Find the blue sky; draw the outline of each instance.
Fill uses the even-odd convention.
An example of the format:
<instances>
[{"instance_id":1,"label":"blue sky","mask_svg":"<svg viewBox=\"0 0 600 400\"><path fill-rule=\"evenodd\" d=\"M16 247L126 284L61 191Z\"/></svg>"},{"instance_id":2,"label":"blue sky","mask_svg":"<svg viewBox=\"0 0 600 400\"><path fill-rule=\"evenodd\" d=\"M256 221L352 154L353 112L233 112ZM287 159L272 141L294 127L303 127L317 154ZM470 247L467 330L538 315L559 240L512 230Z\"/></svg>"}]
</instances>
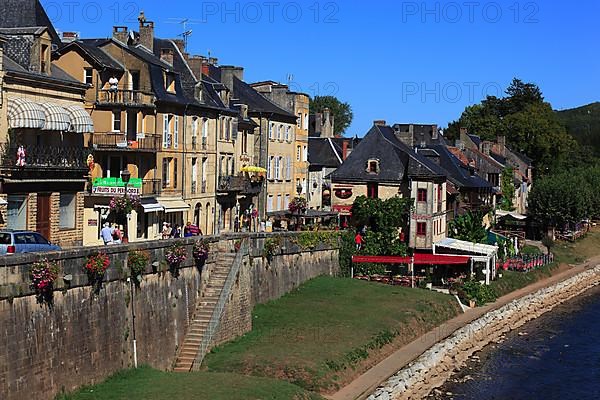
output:
<instances>
[{"instance_id":1,"label":"blue sky","mask_svg":"<svg viewBox=\"0 0 600 400\"><path fill-rule=\"evenodd\" d=\"M192 53L216 56L222 65L239 65L245 67L245 80L249 82L271 79L286 83L291 76L291 88L313 95L332 94L352 105L354 121L347 134L363 136L376 118L390 122L436 123L442 126L457 118L467 105L479 102L487 94L500 94L514 76L538 84L556 109L569 108L600 100L600 24L596 21L600 14L600 1L586 0L569 3L551 0L537 1L370 1L267 1L245 2L223 1L106 1L41 0L57 29L79 31L82 37L109 37L114 25L126 25L137 29L137 14L143 9L148 19L155 21L157 35L164 38L175 37L182 32L181 18L190 18L188 28L193 31L187 49Z\"/></svg>"}]
</instances>

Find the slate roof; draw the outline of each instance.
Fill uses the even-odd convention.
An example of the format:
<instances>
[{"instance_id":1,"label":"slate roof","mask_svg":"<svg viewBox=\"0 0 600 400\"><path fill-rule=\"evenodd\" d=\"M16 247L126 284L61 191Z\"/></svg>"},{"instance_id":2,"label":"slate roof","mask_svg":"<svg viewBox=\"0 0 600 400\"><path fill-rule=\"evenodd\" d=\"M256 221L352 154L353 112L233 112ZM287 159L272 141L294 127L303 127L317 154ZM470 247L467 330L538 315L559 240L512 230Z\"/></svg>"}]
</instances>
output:
<instances>
[{"instance_id":1,"label":"slate roof","mask_svg":"<svg viewBox=\"0 0 600 400\"><path fill-rule=\"evenodd\" d=\"M262 95L248 84L234 76L233 79L233 90L232 101L235 102L236 100L241 103L248 105L249 113L274 114L296 124L297 116L296 116L281 108Z\"/></svg>"},{"instance_id":2,"label":"slate roof","mask_svg":"<svg viewBox=\"0 0 600 400\"><path fill-rule=\"evenodd\" d=\"M487 189L492 190L492 185L488 182L475 174L471 174L470 168L460 160L444 145L431 145L424 149L418 149L418 153L433 157L438 160L439 166L446 171L448 179L458 188ZM427 152L433 152L434 154L428 155Z\"/></svg>"},{"instance_id":3,"label":"slate roof","mask_svg":"<svg viewBox=\"0 0 600 400\"><path fill-rule=\"evenodd\" d=\"M118 61L111 56L111 55L104 51L95 44L100 43L104 43L104 41L92 40L83 39L85 40L81 40L75 41L62 45L52 56L59 56L66 53L72 49L76 49L76 51L80 51L87 56L88 61L98 69L103 68L121 72L125 72L125 67Z\"/></svg>"},{"instance_id":4,"label":"slate roof","mask_svg":"<svg viewBox=\"0 0 600 400\"><path fill-rule=\"evenodd\" d=\"M60 45L60 39L54 27L39 0L2 0L0 3L0 28L31 27L47 27L53 43Z\"/></svg>"},{"instance_id":5,"label":"slate roof","mask_svg":"<svg viewBox=\"0 0 600 400\"><path fill-rule=\"evenodd\" d=\"M83 89L87 87L87 86L74 78L57 66L53 64L49 67L51 68L50 75L43 74L39 72L30 71L24 68L5 54L3 56L3 67L5 71L9 73L12 72L21 75L26 75L38 79L77 86Z\"/></svg>"},{"instance_id":6,"label":"slate roof","mask_svg":"<svg viewBox=\"0 0 600 400\"><path fill-rule=\"evenodd\" d=\"M397 139L392 128L387 126L374 125L356 148L350 154L340 167L329 176L335 181L368 182L397 183L409 179L434 180L445 180L446 172L436 164L420 154L413 152L413 150ZM367 172L366 167L369 159L379 159L380 172L376 174Z\"/></svg>"},{"instance_id":7,"label":"slate roof","mask_svg":"<svg viewBox=\"0 0 600 400\"><path fill-rule=\"evenodd\" d=\"M342 164L341 153L342 150L333 141L328 138L319 138L309 137L308 142L308 160L310 164L310 167L324 167L337 168Z\"/></svg>"},{"instance_id":8,"label":"slate roof","mask_svg":"<svg viewBox=\"0 0 600 400\"><path fill-rule=\"evenodd\" d=\"M479 149L482 142L481 138L479 136L472 134L468 134L469 137Z\"/></svg>"}]
</instances>

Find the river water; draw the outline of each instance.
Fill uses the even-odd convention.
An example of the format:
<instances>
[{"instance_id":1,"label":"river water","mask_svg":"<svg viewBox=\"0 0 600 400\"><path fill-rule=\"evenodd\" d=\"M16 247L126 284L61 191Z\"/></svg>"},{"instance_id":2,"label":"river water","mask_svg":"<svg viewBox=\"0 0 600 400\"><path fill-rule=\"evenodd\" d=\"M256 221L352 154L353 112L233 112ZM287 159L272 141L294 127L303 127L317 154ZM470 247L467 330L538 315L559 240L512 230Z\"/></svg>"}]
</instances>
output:
<instances>
[{"instance_id":1,"label":"river water","mask_svg":"<svg viewBox=\"0 0 600 400\"><path fill-rule=\"evenodd\" d=\"M507 335L502 343L488 347L478 354L455 376L441 388L435 391L431 398L443 400L458 399L520 400L545 399L600 399L600 288L595 288L565 303Z\"/></svg>"}]
</instances>

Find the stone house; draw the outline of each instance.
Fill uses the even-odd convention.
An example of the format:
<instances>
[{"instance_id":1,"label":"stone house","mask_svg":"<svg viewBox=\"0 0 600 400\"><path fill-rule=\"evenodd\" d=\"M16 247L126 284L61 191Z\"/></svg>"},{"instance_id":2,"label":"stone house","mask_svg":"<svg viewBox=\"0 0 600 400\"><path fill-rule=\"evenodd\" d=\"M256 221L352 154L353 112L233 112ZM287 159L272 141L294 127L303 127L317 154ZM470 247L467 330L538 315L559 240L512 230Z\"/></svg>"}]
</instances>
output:
<instances>
[{"instance_id":1,"label":"stone house","mask_svg":"<svg viewBox=\"0 0 600 400\"><path fill-rule=\"evenodd\" d=\"M39 232L49 240L65 247L82 244L83 238L84 210L84 193L88 172L86 160L89 153L84 146L84 138L94 130L90 115L84 110L84 101L87 85L75 79L62 69L51 63L51 52L53 45L53 31L45 26L0 28L0 141L2 149L0 156L0 222L1 228L33 230ZM2 26L10 26L5 14L0 22Z\"/></svg>"},{"instance_id":2,"label":"stone house","mask_svg":"<svg viewBox=\"0 0 600 400\"><path fill-rule=\"evenodd\" d=\"M411 212L407 238L409 247L420 250L431 250L433 244L446 237L446 172L435 163L406 145L402 140L402 131L386 125L384 121L375 121L373 126L360 143L334 172L330 175L332 183L332 209L340 213L343 225L347 225L351 216L351 207L357 197L363 195L368 197L385 199L395 196L408 197L414 200L414 208Z\"/></svg>"}]
</instances>

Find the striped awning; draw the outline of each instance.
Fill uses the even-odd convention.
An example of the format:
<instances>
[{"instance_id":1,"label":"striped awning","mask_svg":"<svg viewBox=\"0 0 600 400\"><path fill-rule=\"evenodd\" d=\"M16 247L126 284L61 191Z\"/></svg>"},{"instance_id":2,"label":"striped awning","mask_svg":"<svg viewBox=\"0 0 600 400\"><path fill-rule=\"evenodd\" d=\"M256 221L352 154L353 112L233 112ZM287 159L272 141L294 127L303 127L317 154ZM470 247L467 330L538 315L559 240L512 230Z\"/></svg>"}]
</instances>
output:
<instances>
[{"instance_id":1,"label":"striped awning","mask_svg":"<svg viewBox=\"0 0 600 400\"><path fill-rule=\"evenodd\" d=\"M72 105L70 106L64 107L69 114L71 119L71 131L77 133L94 133L94 127L93 122L91 117L88 113L82 106L76 105Z\"/></svg>"},{"instance_id":2,"label":"striped awning","mask_svg":"<svg viewBox=\"0 0 600 400\"><path fill-rule=\"evenodd\" d=\"M9 126L11 128L20 128L43 129L45 125L45 109L38 104L25 98L15 98L9 100L7 113Z\"/></svg>"},{"instance_id":3,"label":"striped awning","mask_svg":"<svg viewBox=\"0 0 600 400\"><path fill-rule=\"evenodd\" d=\"M59 131L69 131L71 124L71 118L69 113L62 107L55 103L45 102L38 104L44 109L45 115L45 123L43 128L44 130Z\"/></svg>"}]
</instances>

